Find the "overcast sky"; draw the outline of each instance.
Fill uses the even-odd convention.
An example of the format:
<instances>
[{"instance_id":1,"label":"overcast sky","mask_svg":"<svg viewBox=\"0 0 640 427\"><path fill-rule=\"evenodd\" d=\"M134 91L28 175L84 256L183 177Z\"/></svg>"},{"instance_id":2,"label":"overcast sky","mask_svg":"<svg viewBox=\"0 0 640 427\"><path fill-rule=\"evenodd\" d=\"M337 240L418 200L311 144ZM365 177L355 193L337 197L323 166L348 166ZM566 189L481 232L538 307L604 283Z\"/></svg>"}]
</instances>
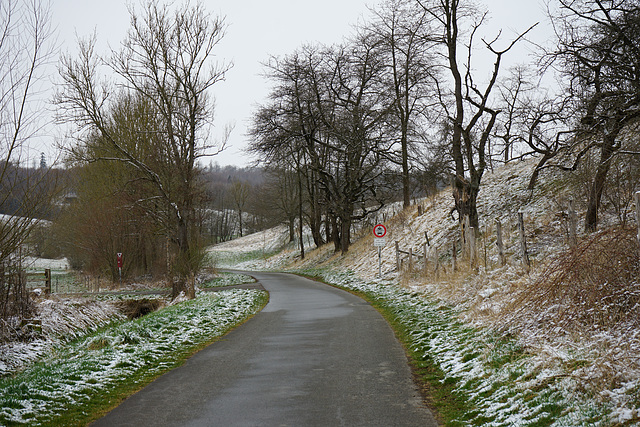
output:
<instances>
[{"instance_id":1,"label":"overcast sky","mask_svg":"<svg viewBox=\"0 0 640 427\"><path fill-rule=\"evenodd\" d=\"M216 101L216 117L217 129L220 133L225 124L235 124L228 149L211 160L220 164L247 165L251 159L242 151L246 145L246 130L256 105L264 101L269 89L263 75L263 63L272 55L286 55L308 41L329 44L338 42L350 33L352 25L368 15L367 6L375 6L380 2L373 0L202 0L206 8L213 14L226 17L228 27L226 35L218 47L217 54L219 59L233 62L234 66L229 72L225 81L215 85L213 91ZM129 25L129 14L124 0L53 0L53 24L58 27L61 50L74 50L77 36L86 37L96 31L100 53L106 53L109 45L116 49L125 35ZM527 28L538 20L545 19L541 3L535 0L485 0L492 14L492 25L504 29L505 36L510 36ZM544 38L546 34L541 33L546 27L541 27L534 36L538 39Z\"/></svg>"}]
</instances>

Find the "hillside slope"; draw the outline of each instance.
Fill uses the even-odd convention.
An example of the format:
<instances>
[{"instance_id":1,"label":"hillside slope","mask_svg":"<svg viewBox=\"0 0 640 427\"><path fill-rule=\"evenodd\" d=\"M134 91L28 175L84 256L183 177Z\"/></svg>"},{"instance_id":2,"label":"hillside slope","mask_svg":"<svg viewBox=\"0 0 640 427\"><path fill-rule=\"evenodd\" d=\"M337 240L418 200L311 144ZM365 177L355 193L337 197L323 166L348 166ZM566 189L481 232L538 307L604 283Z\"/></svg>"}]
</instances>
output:
<instances>
[{"instance_id":1,"label":"hillside slope","mask_svg":"<svg viewBox=\"0 0 640 427\"><path fill-rule=\"evenodd\" d=\"M452 199L449 188L405 210L393 205L373 219L359 232L348 254L334 254L331 244L307 253L302 261L295 249L286 250L274 256L241 264L242 268L272 268L302 270L322 268L352 273L365 282L397 286L410 290L412 294L454 308L459 320L470 326L513 338L531 358L529 368L536 378L528 386L541 387L558 378L571 380L565 392L611 408L611 419L627 425L640 420L640 256L633 230L620 230L614 227L617 219L606 217L601 220L604 231L594 236L578 235L579 244L576 250L568 251L568 206L571 195L565 176L548 172L543 175L537 188L532 193L526 189L536 159L514 162L485 175L478 203L481 224L476 244L477 257L475 264L458 252L454 271L451 249L455 240L459 251L460 229L457 219L451 216ZM378 278L378 257L370 227L382 221L388 229L387 243L382 252L382 277ZM518 213L522 211L531 268L526 268L521 260ZM501 265L496 245L496 220L501 221L506 259L505 265ZM401 250L419 255L413 259L411 272L406 254L401 254L402 268L397 270L396 243ZM427 265L422 261L426 234L429 240ZM579 203L575 202L579 219L583 212ZM214 250L225 251L223 245Z\"/></svg>"}]
</instances>

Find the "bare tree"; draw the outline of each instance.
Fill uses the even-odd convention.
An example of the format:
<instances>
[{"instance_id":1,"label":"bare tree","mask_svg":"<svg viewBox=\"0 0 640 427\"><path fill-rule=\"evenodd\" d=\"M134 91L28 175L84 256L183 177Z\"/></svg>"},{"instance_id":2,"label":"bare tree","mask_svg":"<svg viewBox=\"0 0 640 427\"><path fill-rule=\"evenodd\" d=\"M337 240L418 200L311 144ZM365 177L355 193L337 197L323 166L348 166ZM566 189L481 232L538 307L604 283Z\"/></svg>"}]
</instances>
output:
<instances>
[{"instance_id":1,"label":"bare tree","mask_svg":"<svg viewBox=\"0 0 640 427\"><path fill-rule=\"evenodd\" d=\"M504 150L501 154L505 163L515 158L521 158L532 155L537 155L539 159L530 179L528 189L533 191L541 171L550 166L559 167L550 161L563 153L570 144L573 136L572 127L574 123L575 109L575 104L571 98L562 93L554 94L549 90L540 87L540 71L522 66L514 67L509 76L499 89L501 109L503 113L498 120L495 133L495 137L503 142Z\"/></svg>"},{"instance_id":2,"label":"bare tree","mask_svg":"<svg viewBox=\"0 0 640 427\"><path fill-rule=\"evenodd\" d=\"M599 160L591 182L585 219L585 231L590 232L597 230L598 214L612 160L622 149L624 129L637 122L640 117L640 50L637 41L640 36L640 3L636 0L596 0L574 1L560 0L560 9L554 21L558 23L556 29L558 43L554 51L548 54L549 63L559 64L567 83L566 89L568 94L580 102L581 107L578 113L581 120L576 127L573 142L578 148L577 161L591 149L599 149Z\"/></svg>"},{"instance_id":3,"label":"bare tree","mask_svg":"<svg viewBox=\"0 0 640 427\"><path fill-rule=\"evenodd\" d=\"M319 116L328 138L323 141L330 153L330 160L324 170L320 169L322 162L316 150L308 150L312 167L318 173L318 177L328 195L329 208L338 220L334 234L334 242L339 244L340 252L345 253L349 250L352 224L364 218L371 212L381 208L386 203L382 178L388 165L388 153L392 152L397 141L390 137L393 133L390 117L393 106L382 87L386 64L380 51L379 40L365 33L347 45L337 46L326 52L324 68L316 71L314 88Z\"/></svg>"},{"instance_id":4,"label":"bare tree","mask_svg":"<svg viewBox=\"0 0 640 427\"><path fill-rule=\"evenodd\" d=\"M236 209L238 213L239 227L239 231L241 238L243 235L243 213L248 200L250 189L250 184L245 181L235 180L231 186L231 193L234 203Z\"/></svg>"},{"instance_id":5,"label":"bare tree","mask_svg":"<svg viewBox=\"0 0 640 427\"><path fill-rule=\"evenodd\" d=\"M430 15L411 0L387 0L381 4L380 8L374 11L374 20L366 25L364 31L370 32L381 41L381 50L385 56L389 69L387 73L389 98L394 101L393 113L396 117L399 132L400 150L398 162L401 167L401 175L403 191L403 206L407 208L410 204L411 191L410 182L410 157L411 142L417 139L417 122L427 114L427 109L436 97L433 92L433 81L436 76L435 66L436 62L433 54L434 38L430 32Z\"/></svg>"},{"instance_id":6,"label":"bare tree","mask_svg":"<svg viewBox=\"0 0 640 427\"><path fill-rule=\"evenodd\" d=\"M81 42L79 59L63 58L61 72L64 84L56 99L61 112L61 119L75 122L80 128L76 141L81 146L86 140L86 131L97 132L111 147L113 155L103 160L123 162L139 171L155 188L155 197L162 201L170 220L166 225L166 231L177 247L177 256L174 268L179 278L173 289L173 296L184 290L189 295L194 295L193 275L201 258L194 231L198 168L197 159L214 154L223 147L225 139L216 146L208 140L214 113L213 105L209 90L224 77L231 66L212 62L215 48L224 35L226 26L223 19L210 17L201 4L179 6L173 11L153 0L143 4L144 12L141 17L131 8L131 28L120 49L109 58L99 58L94 51L95 41ZM133 136L142 131L134 129L129 132L115 132L110 125L109 109L114 101L113 94L125 93L148 101L153 107L155 125L150 139L154 145L155 156L145 159L125 144L122 135ZM102 63L113 73L111 85L101 83L98 72Z\"/></svg>"},{"instance_id":7,"label":"bare tree","mask_svg":"<svg viewBox=\"0 0 640 427\"><path fill-rule=\"evenodd\" d=\"M478 227L477 198L480 188L481 180L487 165L488 155L488 144L500 110L492 105L492 95L497 85L503 57L522 39L528 30L501 48L497 46L499 42L499 36L491 40L482 40L483 45L494 59L494 64L486 83L480 83L474 76L471 61L474 51L474 45L477 32L485 22L487 15L471 7L467 7L459 0L417 0L420 5L433 17L433 29L439 33L439 43L443 49L443 56L453 84L453 91L438 82L440 98L444 113L452 123L451 134L451 153L455 167L455 174L453 194L460 221L468 214L472 227ZM467 47L467 53L463 57L458 48L463 45Z\"/></svg>"},{"instance_id":8,"label":"bare tree","mask_svg":"<svg viewBox=\"0 0 640 427\"><path fill-rule=\"evenodd\" d=\"M284 60L273 64L272 75L277 84L272 95L273 102L259 110L256 115L253 133L255 138L252 149L271 159L282 159L295 153L301 176L314 180L322 191L330 223L331 237L337 251L347 252L350 244L351 226L382 205L380 186L382 176L395 143L390 116L393 106L384 89L383 75L385 67L378 40L369 34L344 45L321 48L303 48Z\"/></svg>"},{"instance_id":9,"label":"bare tree","mask_svg":"<svg viewBox=\"0 0 640 427\"><path fill-rule=\"evenodd\" d=\"M46 2L38 0L8 0L0 3L0 209L7 212L3 207L20 191L20 207L11 210L16 215L10 215L0 222L0 263L4 263L16 255L19 247L26 239L35 223L34 219L35 213L45 201L42 190L48 178L45 169L38 173L22 174L13 173L28 153L27 145L29 141L37 137L43 125L39 112L43 100L38 98L37 92L43 79L44 67L53 55L52 34L50 26L50 5Z\"/></svg>"},{"instance_id":10,"label":"bare tree","mask_svg":"<svg viewBox=\"0 0 640 427\"><path fill-rule=\"evenodd\" d=\"M249 149L260 154L278 183L280 200L277 204L289 223L290 241L294 240L296 215L299 221L299 241L302 259L304 258L303 215L305 201L303 193L303 174L306 174L306 154L303 141L312 140L317 132L316 116L311 110L309 101L312 97L305 77L306 73L307 61L315 57L314 49L308 48L283 59L272 57L268 66L270 70L269 76L278 83L271 95L273 103L260 108L254 118L254 125L251 132L255 140ZM315 228L312 233L317 236L319 225L309 221L310 225ZM309 197L314 196L309 191ZM315 206L312 201L309 206ZM315 218L314 214L308 217Z\"/></svg>"},{"instance_id":11,"label":"bare tree","mask_svg":"<svg viewBox=\"0 0 640 427\"><path fill-rule=\"evenodd\" d=\"M38 222L37 218L42 214L43 208L50 202L51 188L49 170L21 169L20 164L27 161L30 142L38 137L44 123L40 114L43 100L38 96L45 66L53 54L50 6L48 2L37 0L3 0L0 4L0 212L4 213L0 221L0 337L7 333L4 320L14 316L24 317L29 315L29 302L24 283L17 274L7 278L4 273L14 272L20 264L21 248Z\"/></svg>"}]
</instances>

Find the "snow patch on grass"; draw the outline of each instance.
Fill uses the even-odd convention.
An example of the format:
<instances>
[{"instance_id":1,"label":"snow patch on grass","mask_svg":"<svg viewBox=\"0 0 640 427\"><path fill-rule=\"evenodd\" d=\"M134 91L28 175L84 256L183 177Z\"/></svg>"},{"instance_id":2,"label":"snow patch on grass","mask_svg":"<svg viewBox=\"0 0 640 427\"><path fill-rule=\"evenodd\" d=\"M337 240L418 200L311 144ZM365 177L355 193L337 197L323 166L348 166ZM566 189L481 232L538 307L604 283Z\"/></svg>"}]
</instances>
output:
<instances>
[{"instance_id":1,"label":"snow patch on grass","mask_svg":"<svg viewBox=\"0 0 640 427\"><path fill-rule=\"evenodd\" d=\"M573 196L561 173L548 170L543 173L535 190L527 190L528 182L537 159L512 162L485 175L478 202L480 220L477 263L473 266L458 252L456 271L452 265L452 245L455 240L459 251L460 226L451 213L453 202L450 189L416 202L422 207L420 216L416 205L402 211L393 206L374 217L360 230L354 230L355 239L347 255L335 254L331 244L308 252L304 260L299 259L294 250L263 262L263 267L307 271L315 268L350 275L359 289L379 295L389 304L402 304L401 314L415 312L416 347L423 348L425 357L432 357L457 387L479 409L464 421L463 425L609 425L617 423L640 424L640 333L634 322L621 322L614 318L595 328L583 325L569 331L563 324L550 322L556 312L567 310L567 301L559 299L556 305L531 304L531 310L518 312L519 320L505 329L518 295L532 287L538 277L545 274L551 261L568 249L568 199ZM378 253L373 244L372 225L382 221L388 229L387 244L381 251L382 278L378 278ZM523 212L531 266L529 272L522 264L517 223L518 212ZM426 235L429 239L426 266L423 257L413 259L413 271L409 271L407 255L401 254L402 268L398 271L395 243L403 250L423 255ZM496 220L501 221L506 263L501 266L496 245ZM604 300L595 313L592 307L571 307L587 316L611 312ZM616 218L602 214L600 226L604 229L616 225ZM638 319L640 305L628 306L628 317ZM626 292L636 293L638 285L626 284ZM586 241L593 237L579 232L579 241ZM579 217L583 215L585 207L576 202ZM455 328L451 330L440 322L442 317ZM465 335L460 330L474 331ZM435 256L439 266L436 273Z\"/></svg>"},{"instance_id":2,"label":"snow patch on grass","mask_svg":"<svg viewBox=\"0 0 640 427\"><path fill-rule=\"evenodd\" d=\"M363 293L392 311L411 337L411 350L419 355L422 360L432 360L445 374L444 382L455 385L454 392L463 398L473 409L456 422L466 425L490 426L543 425L568 426L586 425L593 426L607 426L614 422L622 422L636 416L636 412L625 408L607 405L589 395L580 393L580 381L557 367L548 366L544 359L530 353L514 338L503 337L488 329L473 328L461 321L459 312L433 296L401 288L388 281L381 280L365 281L352 274L323 271L314 271L329 283Z\"/></svg>"},{"instance_id":3,"label":"snow patch on grass","mask_svg":"<svg viewBox=\"0 0 640 427\"><path fill-rule=\"evenodd\" d=\"M80 405L92 399L97 399L108 390L135 377L140 381L174 366L176 359L220 335L258 310L267 298L263 291L228 290L216 293L201 293L198 298L173 305L130 322L121 322L88 335L79 337L69 344L50 346L44 359L30 368L10 377L0 378L0 423L31 424L55 421L55 417L65 412L69 406Z\"/></svg>"}]
</instances>

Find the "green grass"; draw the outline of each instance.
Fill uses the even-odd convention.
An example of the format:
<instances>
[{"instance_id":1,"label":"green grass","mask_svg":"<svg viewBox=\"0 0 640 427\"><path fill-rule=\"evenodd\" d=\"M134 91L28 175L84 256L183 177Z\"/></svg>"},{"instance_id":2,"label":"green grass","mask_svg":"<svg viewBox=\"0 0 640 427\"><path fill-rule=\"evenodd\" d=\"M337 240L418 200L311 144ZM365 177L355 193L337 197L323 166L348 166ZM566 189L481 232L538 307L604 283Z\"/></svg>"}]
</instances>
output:
<instances>
[{"instance_id":1,"label":"green grass","mask_svg":"<svg viewBox=\"0 0 640 427\"><path fill-rule=\"evenodd\" d=\"M408 354L417 384L421 387L427 403L445 426L533 426L563 425L606 426L610 424L607 414L609 410L588 396L577 395L572 390L571 378L562 375L550 376L532 362L532 358L515 338L498 334L489 330L472 328L458 320L456 311L422 294L413 293L389 283L366 283L347 273L334 273L322 270L300 272L356 294L368 301L387 319Z\"/></svg>"},{"instance_id":2,"label":"green grass","mask_svg":"<svg viewBox=\"0 0 640 427\"><path fill-rule=\"evenodd\" d=\"M323 279L323 271L302 271L303 275L341 288L355 294L368 301L375 309L381 313L393 329L398 339L403 345L409 357L414 379L420 388L426 403L440 422L447 426L461 426L469 425L457 420L464 419L466 414L471 412L472 406L456 389L454 379L446 376L444 372L436 361L429 354L431 349L424 345L417 345L415 337L428 338L438 335L417 326L419 322L415 319L407 321L406 310L372 292L365 292L348 287L337 285Z\"/></svg>"},{"instance_id":3,"label":"green grass","mask_svg":"<svg viewBox=\"0 0 640 427\"><path fill-rule=\"evenodd\" d=\"M267 302L268 296L264 291L225 291L225 295L205 293L194 300L171 306L133 321L114 324L58 347L47 359L12 377L0 379L0 425L85 425L92 420L97 419L124 399L163 373L180 365L194 353L213 342L260 310Z\"/></svg>"},{"instance_id":4,"label":"green grass","mask_svg":"<svg viewBox=\"0 0 640 427\"><path fill-rule=\"evenodd\" d=\"M241 284L255 283L255 279L250 276L241 274L222 272L218 274L220 277L215 278L206 282L202 285L203 288L231 286Z\"/></svg>"}]
</instances>

